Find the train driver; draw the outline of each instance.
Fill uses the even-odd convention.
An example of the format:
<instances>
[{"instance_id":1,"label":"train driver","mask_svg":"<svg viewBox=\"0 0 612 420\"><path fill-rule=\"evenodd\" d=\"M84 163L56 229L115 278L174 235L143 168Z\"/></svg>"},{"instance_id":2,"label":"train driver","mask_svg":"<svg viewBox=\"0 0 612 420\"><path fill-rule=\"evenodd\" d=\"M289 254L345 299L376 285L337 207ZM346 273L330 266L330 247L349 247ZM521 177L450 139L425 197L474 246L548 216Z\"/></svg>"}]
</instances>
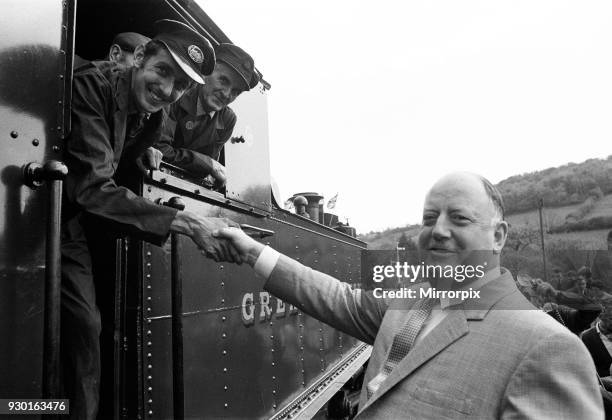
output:
<instances>
[{"instance_id":1,"label":"train driver","mask_svg":"<svg viewBox=\"0 0 612 420\"><path fill-rule=\"evenodd\" d=\"M167 20L158 22L158 33L153 40L135 49L133 67L125 67L109 61L93 62L76 70L73 81L72 130L64 148L64 160L69 170L65 183L65 195L62 225L62 307L61 320L64 385L70 404L71 419L95 419L98 410L100 371L100 315L97 307L90 248L95 246L96 237L87 236L88 226L104 223L124 234L130 234L155 244L163 244L171 231L186 235L213 258L236 260L235 251L225 242L213 238L211 233L214 228L226 227L229 223L222 219L206 217L156 204L117 184L115 179L116 169L128 159L145 151L159 137L167 106L179 99L194 83L203 84L205 76L211 73L214 67L214 52L208 40L182 23Z\"/></svg>"},{"instance_id":2,"label":"train driver","mask_svg":"<svg viewBox=\"0 0 612 420\"><path fill-rule=\"evenodd\" d=\"M226 178L224 166L218 161L223 146L229 139L236 123L236 115L229 106L241 93L255 87L259 81L259 75L249 54L236 45L223 43L216 48L216 65L211 75L205 77L205 82L187 94L171 108L170 117L160 141L154 146L163 153L164 161L183 168L196 175L203 177L212 176L217 187L225 185Z\"/></svg>"}]
</instances>

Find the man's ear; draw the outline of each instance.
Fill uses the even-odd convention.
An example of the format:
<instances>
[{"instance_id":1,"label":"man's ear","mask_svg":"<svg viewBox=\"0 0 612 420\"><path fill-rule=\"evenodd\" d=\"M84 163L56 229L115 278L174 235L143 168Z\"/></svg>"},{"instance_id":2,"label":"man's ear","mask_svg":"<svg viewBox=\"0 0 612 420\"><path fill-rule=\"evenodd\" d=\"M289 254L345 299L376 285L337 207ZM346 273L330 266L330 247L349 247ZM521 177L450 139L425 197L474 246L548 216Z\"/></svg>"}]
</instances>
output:
<instances>
[{"instance_id":1,"label":"man's ear","mask_svg":"<svg viewBox=\"0 0 612 420\"><path fill-rule=\"evenodd\" d=\"M508 230L508 223L504 220L497 222L495 227L494 233L493 254L500 254L505 244L507 238Z\"/></svg>"},{"instance_id":2,"label":"man's ear","mask_svg":"<svg viewBox=\"0 0 612 420\"><path fill-rule=\"evenodd\" d=\"M112 44L110 48L108 57L110 61L118 62L122 60L123 52L121 48L118 44Z\"/></svg>"},{"instance_id":3,"label":"man's ear","mask_svg":"<svg viewBox=\"0 0 612 420\"><path fill-rule=\"evenodd\" d=\"M144 52L145 48L144 44L136 47L133 54L133 66L138 68L141 67L144 62L144 56L145 56Z\"/></svg>"}]
</instances>

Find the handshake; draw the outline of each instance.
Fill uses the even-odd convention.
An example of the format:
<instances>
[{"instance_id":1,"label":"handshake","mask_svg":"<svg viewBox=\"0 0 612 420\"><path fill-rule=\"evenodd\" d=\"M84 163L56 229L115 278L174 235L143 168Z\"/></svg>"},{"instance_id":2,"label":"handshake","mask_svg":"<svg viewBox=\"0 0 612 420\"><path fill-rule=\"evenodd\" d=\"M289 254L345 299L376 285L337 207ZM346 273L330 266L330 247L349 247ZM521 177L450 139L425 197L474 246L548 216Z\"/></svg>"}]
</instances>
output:
<instances>
[{"instance_id":1,"label":"handshake","mask_svg":"<svg viewBox=\"0 0 612 420\"><path fill-rule=\"evenodd\" d=\"M230 262L239 264L246 263L253 266L264 247L261 243L257 242L244 232L237 223L225 218L205 217L186 211L179 211L171 225L171 231L189 236L195 244L199 247L203 254L217 262Z\"/></svg>"}]
</instances>

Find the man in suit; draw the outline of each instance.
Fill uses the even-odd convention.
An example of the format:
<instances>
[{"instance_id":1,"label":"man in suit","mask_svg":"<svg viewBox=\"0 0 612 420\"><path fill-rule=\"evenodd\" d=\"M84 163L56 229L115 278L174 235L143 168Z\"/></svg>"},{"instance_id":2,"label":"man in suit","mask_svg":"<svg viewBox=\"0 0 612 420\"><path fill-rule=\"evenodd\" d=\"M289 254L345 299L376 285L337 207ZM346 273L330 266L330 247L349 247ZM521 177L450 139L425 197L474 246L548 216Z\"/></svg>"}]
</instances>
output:
<instances>
[{"instance_id":1,"label":"man in suit","mask_svg":"<svg viewBox=\"0 0 612 420\"><path fill-rule=\"evenodd\" d=\"M64 385L69 398L71 418L94 419L97 413L100 372L100 315L97 307L92 268L92 252L100 238L90 232L102 224L120 234L130 234L155 244L163 244L171 231L186 235L213 258L235 260L238 256L228 244L211 237L212 230L229 225L224 220L206 217L156 204L117 184L116 175L118 168L133 165L135 159L145 152L160 135L167 106L179 99L194 83L203 83L203 76L213 71L214 53L209 42L186 25L172 21L160 21L158 34L153 41L135 48L133 66L128 68L109 61L91 63L78 69L73 79L72 130L64 148L64 160L69 170L65 183L61 249L62 263L62 332L61 343L64 365ZM156 162L147 162L152 167Z\"/></svg>"},{"instance_id":2,"label":"man in suit","mask_svg":"<svg viewBox=\"0 0 612 420\"><path fill-rule=\"evenodd\" d=\"M162 152L164 161L182 168L200 177L211 176L218 187L222 187L226 183L225 167L218 161L224 145L229 139L236 123L236 115L229 106L240 94L255 87L259 81L259 75L249 54L236 45L223 43L215 49L216 57L216 65L211 75L206 76L204 84L189 92L171 108L170 114L161 140L154 146Z\"/></svg>"},{"instance_id":3,"label":"man in suit","mask_svg":"<svg viewBox=\"0 0 612 420\"><path fill-rule=\"evenodd\" d=\"M251 239L237 229L224 229L214 234L230 239L242 256L265 281L264 288L307 313L373 346L361 393L358 419L411 418L417 419L504 418L557 419L603 419L603 410L592 361L578 337L544 313L535 309L518 290L509 271L500 267L500 253L506 240L508 225L503 219L502 199L496 188L478 174L458 173L444 177L433 186L426 198L418 246L424 264L433 267L487 267L481 275L460 282L458 277L437 276L417 286L426 292L433 285L438 290L461 292L477 291L480 296L463 300L452 296L443 296L439 299L419 298L379 299L373 292L356 289L325 274L313 270Z\"/></svg>"}]
</instances>

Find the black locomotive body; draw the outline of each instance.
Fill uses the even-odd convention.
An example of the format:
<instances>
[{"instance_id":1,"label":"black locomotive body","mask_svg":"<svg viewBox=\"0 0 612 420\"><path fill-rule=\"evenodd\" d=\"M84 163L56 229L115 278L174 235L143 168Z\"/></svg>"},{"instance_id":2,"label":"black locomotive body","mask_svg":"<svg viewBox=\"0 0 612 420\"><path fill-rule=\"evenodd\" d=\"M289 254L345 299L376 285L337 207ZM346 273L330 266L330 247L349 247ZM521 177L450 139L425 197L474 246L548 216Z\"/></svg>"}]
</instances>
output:
<instances>
[{"instance_id":1,"label":"black locomotive body","mask_svg":"<svg viewBox=\"0 0 612 420\"><path fill-rule=\"evenodd\" d=\"M311 416L363 367L369 355L369 347L284 303L262 289L262 283L249 268L210 261L189 241L179 237L159 247L124 237L101 240L108 261L106 285L99 297L106 327L103 339L104 386L101 413L112 418L173 418L176 388L176 353L173 346L172 282L173 273L182 279L182 396L185 418L290 418ZM0 155L2 205L0 209L0 335L0 398L39 398L48 396L49 359L57 343L53 336L53 289L57 288L61 170L57 171L64 139L70 130L70 99L73 54L89 59L101 58L114 33L129 31L151 34L154 20L168 18L184 21L215 43L231 41L197 5L189 0L78 0L10 0L2 3L2 22L5 34L0 41L0 133L3 151ZM144 178L136 187L144 197L164 204L179 197L188 209L204 216L221 216L274 233L262 241L295 259L348 283L360 283L360 254L366 245L353 237L326 226L327 214L311 220L280 208L271 190L266 99L270 85L264 81L255 89L242 95L232 107L238 116L237 126L223 153L228 179L225 191L213 191L170 165Z\"/></svg>"}]
</instances>

